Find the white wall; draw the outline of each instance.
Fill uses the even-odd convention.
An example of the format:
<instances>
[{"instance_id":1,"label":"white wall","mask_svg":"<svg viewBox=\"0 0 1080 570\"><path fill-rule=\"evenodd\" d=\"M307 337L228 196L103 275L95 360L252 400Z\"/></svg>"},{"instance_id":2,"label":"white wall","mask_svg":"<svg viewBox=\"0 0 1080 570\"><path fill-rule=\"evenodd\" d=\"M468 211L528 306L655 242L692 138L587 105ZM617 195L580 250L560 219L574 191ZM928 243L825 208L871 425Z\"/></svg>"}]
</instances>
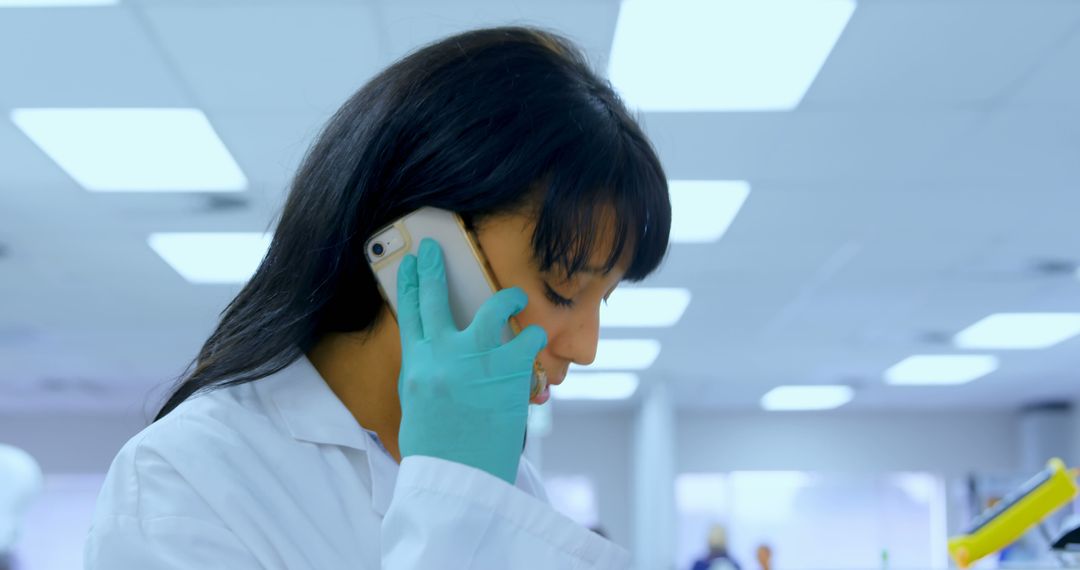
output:
<instances>
[{"instance_id":1,"label":"white wall","mask_svg":"<svg viewBox=\"0 0 1080 570\"><path fill-rule=\"evenodd\" d=\"M543 443L543 473L558 475L587 475L595 486L597 505L600 523L615 542L629 546L632 533L631 514L631 450L633 425L633 416L628 413L583 414L561 415L555 411L552 430Z\"/></svg>"},{"instance_id":2,"label":"white wall","mask_svg":"<svg viewBox=\"0 0 1080 570\"><path fill-rule=\"evenodd\" d=\"M97 499L105 474L90 474L51 474L46 476L42 495L32 505L27 515L20 538L16 543L17 563L14 567L37 570L75 570L82 567L83 549Z\"/></svg>"},{"instance_id":3,"label":"white wall","mask_svg":"<svg viewBox=\"0 0 1080 570\"><path fill-rule=\"evenodd\" d=\"M0 412L0 442L11 444L25 449L37 459L46 473L105 473L113 458L126 441L147 425L147 419L136 415L75 414L71 413L41 414L14 414Z\"/></svg>"},{"instance_id":4,"label":"white wall","mask_svg":"<svg viewBox=\"0 0 1080 570\"><path fill-rule=\"evenodd\" d=\"M677 472L721 472L741 470L796 470L848 473L885 473L901 471L924 471L951 477L962 476L970 472L1009 473L1019 468L1018 417L1010 412L960 413L801 413L779 414L751 413L678 413ZM633 440L633 415L627 412L594 414L578 412L560 414L556 409L552 432L542 445L544 474L577 474L589 476L595 484L600 520L616 542L632 547L631 475Z\"/></svg>"},{"instance_id":5,"label":"white wall","mask_svg":"<svg viewBox=\"0 0 1080 570\"><path fill-rule=\"evenodd\" d=\"M832 413L810 413L680 414L678 460L679 472L719 472L735 470L793 470L851 472L929 471L945 475L962 475L972 471L991 472L1011 472L1019 467L1018 417L1012 412L960 413L859 413L836 412Z\"/></svg>"},{"instance_id":6,"label":"white wall","mask_svg":"<svg viewBox=\"0 0 1080 570\"><path fill-rule=\"evenodd\" d=\"M1063 459L1070 466L1074 465L1075 420L1073 411L1064 405L1051 404L1047 405L1025 407L1018 415L1018 429L1020 452L1020 465L1023 471L1032 473L1042 470L1050 457L1057 457Z\"/></svg>"},{"instance_id":7,"label":"white wall","mask_svg":"<svg viewBox=\"0 0 1080 570\"><path fill-rule=\"evenodd\" d=\"M678 467L680 472L699 472L741 470L808 470L862 472L925 470L956 476L974 470L989 472L1013 471L1018 467L1018 415L1008 412L964 413L805 413L775 414L751 413L678 413ZM46 473L81 473L104 472L123 443L146 425L146 419L136 416L108 416L88 414L28 415L0 414L0 440L25 448L39 459ZM552 432L543 444L543 464L545 471L561 473L597 472L597 484L610 484L626 497L634 415L629 412L582 413L560 414L556 409Z\"/></svg>"}]
</instances>

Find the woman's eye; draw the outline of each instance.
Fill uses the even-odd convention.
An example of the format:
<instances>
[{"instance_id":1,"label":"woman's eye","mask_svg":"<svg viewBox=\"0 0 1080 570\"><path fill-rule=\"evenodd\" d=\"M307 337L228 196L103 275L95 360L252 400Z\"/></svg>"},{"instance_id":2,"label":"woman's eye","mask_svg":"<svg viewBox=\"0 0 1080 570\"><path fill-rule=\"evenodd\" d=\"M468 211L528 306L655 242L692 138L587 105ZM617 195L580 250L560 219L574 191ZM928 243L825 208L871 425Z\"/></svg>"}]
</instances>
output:
<instances>
[{"instance_id":1,"label":"woman's eye","mask_svg":"<svg viewBox=\"0 0 1080 570\"><path fill-rule=\"evenodd\" d=\"M546 283L544 284L546 297L555 305L563 307L571 307L574 305L574 301L561 296L549 285Z\"/></svg>"}]
</instances>

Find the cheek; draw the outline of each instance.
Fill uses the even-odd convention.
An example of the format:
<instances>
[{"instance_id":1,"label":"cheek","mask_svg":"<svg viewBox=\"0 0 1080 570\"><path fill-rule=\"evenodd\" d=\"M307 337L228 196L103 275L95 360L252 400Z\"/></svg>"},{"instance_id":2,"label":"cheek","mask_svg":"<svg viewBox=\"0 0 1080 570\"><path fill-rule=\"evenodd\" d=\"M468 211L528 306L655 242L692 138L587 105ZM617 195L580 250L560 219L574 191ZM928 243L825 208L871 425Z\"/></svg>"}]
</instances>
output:
<instances>
[{"instance_id":1,"label":"cheek","mask_svg":"<svg viewBox=\"0 0 1080 570\"><path fill-rule=\"evenodd\" d=\"M517 317L518 322L522 327L537 325L544 329L548 340L547 345L537 357L540 362L549 373L565 374L567 363L564 359L559 357L555 347L559 344L559 337L565 329L564 319L559 308L554 306L544 298L542 292L534 293L529 291L529 304Z\"/></svg>"},{"instance_id":2,"label":"cheek","mask_svg":"<svg viewBox=\"0 0 1080 570\"><path fill-rule=\"evenodd\" d=\"M517 316L518 322L523 328L530 325L537 325L543 328L548 335L549 345L552 338L559 333L560 325L556 307L552 306L546 299L542 291L534 291L526 290L529 300L527 305Z\"/></svg>"}]
</instances>

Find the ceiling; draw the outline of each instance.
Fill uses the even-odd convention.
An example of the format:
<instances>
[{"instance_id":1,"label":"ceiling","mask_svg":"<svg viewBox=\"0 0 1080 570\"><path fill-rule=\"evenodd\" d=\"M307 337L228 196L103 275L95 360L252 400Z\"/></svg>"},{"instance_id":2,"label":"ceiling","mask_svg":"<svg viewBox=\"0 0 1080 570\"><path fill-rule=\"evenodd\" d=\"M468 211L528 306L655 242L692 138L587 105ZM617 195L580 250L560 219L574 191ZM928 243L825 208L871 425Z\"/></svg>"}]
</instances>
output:
<instances>
[{"instance_id":1,"label":"ceiling","mask_svg":"<svg viewBox=\"0 0 1080 570\"><path fill-rule=\"evenodd\" d=\"M642 119L673 179L746 179L753 189L725 238L714 244L678 244L648 285L689 287L694 299L678 326L660 330L605 329L607 338L659 338L663 352L642 380L669 382L680 407L711 410L756 409L763 393L780 384L845 383L858 389L852 410L1004 409L1047 400L1080 398L1080 338L1043 351L1001 353L1001 370L966 386L922 388L884 386L882 371L913 353L951 353L950 336L993 312L1080 311L1080 283L1072 271L1080 257L1080 3L1070 0L862 0L802 104L793 112L645 114ZM579 41L599 70L605 68L620 5L615 0L227 2L138 0L107 8L0 9L0 397L0 410L142 410L189 361L238 287L188 284L147 246L146 235L159 231L261 231L267 229L284 198L288 178L321 124L346 97L383 66L420 44L459 30L488 24L527 23L551 27ZM203 110L249 179L249 189L241 195L86 193L6 118L14 107L195 107ZM555 403L569 411L630 407L630 403Z\"/></svg>"}]
</instances>

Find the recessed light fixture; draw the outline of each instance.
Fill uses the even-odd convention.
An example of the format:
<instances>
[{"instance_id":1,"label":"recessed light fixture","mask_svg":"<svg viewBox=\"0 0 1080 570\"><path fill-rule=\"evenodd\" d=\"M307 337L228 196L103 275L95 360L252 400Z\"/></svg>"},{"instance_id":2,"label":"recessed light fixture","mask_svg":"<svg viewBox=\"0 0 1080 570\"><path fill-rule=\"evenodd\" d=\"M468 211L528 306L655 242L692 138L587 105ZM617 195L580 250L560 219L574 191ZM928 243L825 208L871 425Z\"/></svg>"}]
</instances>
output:
<instances>
[{"instance_id":1,"label":"recessed light fixture","mask_svg":"<svg viewBox=\"0 0 1080 570\"><path fill-rule=\"evenodd\" d=\"M562 384L551 387L552 397L561 400L618 400L630 398L636 391L639 383L638 375L632 373L618 372L575 372L567 375Z\"/></svg>"},{"instance_id":2,"label":"recessed light fixture","mask_svg":"<svg viewBox=\"0 0 1080 570\"><path fill-rule=\"evenodd\" d=\"M997 313L985 318L957 334L954 339L954 345L960 348L985 350L1002 349L1043 349L1056 345L1080 334L1080 313Z\"/></svg>"},{"instance_id":3,"label":"recessed light fixture","mask_svg":"<svg viewBox=\"0 0 1080 570\"><path fill-rule=\"evenodd\" d=\"M999 367L998 359L991 355L913 355L889 368L885 373L886 383L893 385L955 385L967 383L993 372Z\"/></svg>"},{"instance_id":4,"label":"recessed light fixture","mask_svg":"<svg viewBox=\"0 0 1080 570\"><path fill-rule=\"evenodd\" d=\"M148 243L152 249L186 280L196 284L243 284L250 279L267 253L272 239L272 234L238 232L234 233L156 233L149 236Z\"/></svg>"},{"instance_id":5,"label":"recessed light fixture","mask_svg":"<svg viewBox=\"0 0 1080 570\"><path fill-rule=\"evenodd\" d=\"M746 181L730 180L672 180L668 182L672 209L672 222L670 241L677 243L702 243L715 242L721 238L737 215L750 192L750 185Z\"/></svg>"},{"instance_id":6,"label":"recessed light fixture","mask_svg":"<svg viewBox=\"0 0 1080 570\"><path fill-rule=\"evenodd\" d=\"M669 327L675 325L683 315L691 299L691 291L681 288L661 288L628 287L616 289L605 304L601 305L600 324L604 327Z\"/></svg>"},{"instance_id":7,"label":"recessed light fixture","mask_svg":"<svg viewBox=\"0 0 1080 570\"><path fill-rule=\"evenodd\" d=\"M86 190L103 192L198 191L242 191L248 186L246 178L202 111L183 108L24 108L12 110L11 120L62 169Z\"/></svg>"},{"instance_id":8,"label":"recessed light fixture","mask_svg":"<svg viewBox=\"0 0 1080 570\"><path fill-rule=\"evenodd\" d=\"M797 107L824 64L856 8L855 0L623 0L617 22L608 71L611 81L630 106L647 111L788 111Z\"/></svg>"},{"instance_id":9,"label":"recessed light fixture","mask_svg":"<svg viewBox=\"0 0 1080 570\"><path fill-rule=\"evenodd\" d=\"M659 341L652 339L601 339L598 343L596 357L593 363L587 366L571 365L571 370L639 370L649 368L659 355L661 346Z\"/></svg>"},{"instance_id":10,"label":"recessed light fixture","mask_svg":"<svg viewBox=\"0 0 1080 570\"><path fill-rule=\"evenodd\" d=\"M838 385L811 385L807 386L791 385L778 387L771 390L762 397L761 402L762 408L768 411L794 411L835 409L850 402L854 396L854 391L850 386Z\"/></svg>"}]
</instances>

